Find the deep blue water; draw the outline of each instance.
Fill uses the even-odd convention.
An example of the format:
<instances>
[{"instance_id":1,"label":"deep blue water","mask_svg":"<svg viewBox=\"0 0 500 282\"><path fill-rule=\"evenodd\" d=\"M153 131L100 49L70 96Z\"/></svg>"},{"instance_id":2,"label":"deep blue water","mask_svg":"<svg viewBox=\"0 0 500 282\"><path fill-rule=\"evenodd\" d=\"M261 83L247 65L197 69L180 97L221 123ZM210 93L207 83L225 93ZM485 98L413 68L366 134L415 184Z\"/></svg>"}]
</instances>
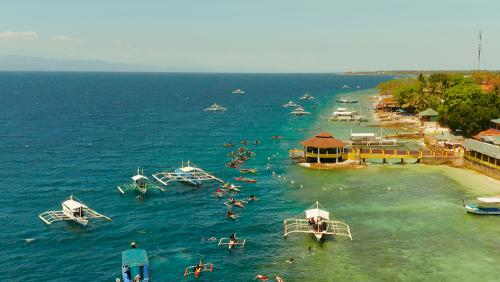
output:
<instances>
[{"instance_id":1,"label":"deep blue water","mask_svg":"<svg viewBox=\"0 0 500 282\"><path fill-rule=\"evenodd\" d=\"M172 74L107 73L0 73L0 177L3 183L0 201L0 244L0 276L6 281L111 281L120 276L121 251L128 248L130 242L135 241L148 251L155 281L180 281L185 267L201 259L214 264L214 272L201 277L200 281L251 281L286 245L282 238L282 219L287 215L300 212L304 207L283 195L283 187L270 175L272 170L279 174L286 172L290 164L287 158L287 150L296 146L301 139L318 129L311 128L321 109L336 94L348 91L341 88L345 84L369 88L389 78L378 76L342 76L330 74ZM133 194L120 195L115 186L129 182L138 165L144 168L147 175L179 165L182 160L188 160L226 180L239 175L237 171L225 167L227 150L222 145L228 141L237 142L245 139L260 140L262 144L248 146L258 155L247 164L258 169L257 184L245 184L240 198L255 194L259 202L249 204L241 211L237 222L227 221L222 201L209 196L214 188L208 185L198 189L180 184L169 184L167 193L154 193L142 200L137 200ZM42 211L59 209L61 201L73 193L92 208L112 218L112 222L92 221L86 229L64 222L45 225L37 217ZM317 103L308 102L305 107L314 114L299 118L291 116L280 106L291 99L298 101L306 91L318 98ZM246 248L231 253L206 239L212 237L226 237L232 232L247 240ZM202 111L215 101L229 109L225 114L215 114ZM230 92L239 87L246 91L246 95L235 95ZM283 135L283 140L271 139L272 135ZM271 170L265 170L266 163L271 164Z\"/></svg>"}]
</instances>

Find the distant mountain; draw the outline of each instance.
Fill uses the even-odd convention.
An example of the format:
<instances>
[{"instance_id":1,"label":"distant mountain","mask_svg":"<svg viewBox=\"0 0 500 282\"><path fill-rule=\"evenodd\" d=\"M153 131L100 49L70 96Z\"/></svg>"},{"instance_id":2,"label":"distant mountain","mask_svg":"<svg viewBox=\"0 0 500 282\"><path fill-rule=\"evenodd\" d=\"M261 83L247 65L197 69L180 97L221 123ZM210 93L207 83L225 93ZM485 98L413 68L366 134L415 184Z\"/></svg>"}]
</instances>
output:
<instances>
[{"instance_id":1,"label":"distant mountain","mask_svg":"<svg viewBox=\"0 0 500 282\"><path fill-rule=\"evenodd\" d=\"M99 71L122 72L172 72L176 71L178 72L187 71L179 68L145 65L141 65L111 62L99 60L75 60L22 56L18 55L0 55L0 71Z\"/></svg>"}]
</instances>

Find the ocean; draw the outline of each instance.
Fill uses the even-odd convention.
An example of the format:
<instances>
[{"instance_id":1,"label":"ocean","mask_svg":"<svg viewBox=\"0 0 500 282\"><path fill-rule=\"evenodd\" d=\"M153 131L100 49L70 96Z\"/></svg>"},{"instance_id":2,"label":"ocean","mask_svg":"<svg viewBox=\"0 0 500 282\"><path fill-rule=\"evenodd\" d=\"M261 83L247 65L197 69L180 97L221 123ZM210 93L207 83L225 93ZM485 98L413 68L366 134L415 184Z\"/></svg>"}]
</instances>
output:
<instances>
[{"instance_id":1,"label":"ocean","mask_svg":"<svg viewBox=\"0 0 500 282\"><path fill-rule=\"evenodd\" d=\"M203 272L199 281L254 281L255 275L280 276L287 281L450 281L476 279L493 282L499 275L500 218L467 215L462 207L462 199L485 194L499 194L499 182L473 172L442 166L374 164L366 168L325 171L314 171L293 165L288 156L288 150L300 146L300 141L322 131L329 131L342 140L347 138L351 129L363 132L379 130L365 125L326 122L326 117L337 106L334 99L345 96L364 99L359 109L369 115L370 102L365 98L376 94L372 88L390 76L353 76L329 74L207 74L4 72L0 75L0 177L3 181L3 195L0 199L1 244L0 257L1 278L6 281L112 281L121 276L121 252L133 241L148 251L154 281L181 281L195 279L183 277L185 267L196 264L200 259L215 266L212 272ZM236 222L226 219L224 201L211 196L216 186L206 184L199 189L174 182L166 187L167 193L155 192L139 200L134 193L120 195L116 185L128 183L139 165L147 175L181 166L181 162L189 161L227 181L240 175L239 171L226 167L231 149L222 146L228 142L238 143L245 139L251 143L247 146L257 154L244 166L258 169L256 184L244 184L238 199L254 194L259 201L248 203L244 209L235 209L238 215ZM331 239L319 244L310 235L295 235L283 240L283 218L299 215L317 199L336 217L351 226L353 240ZM112 218L111 222L91 221L85 229L73 223L61 222L45 225L37 216L44 211L60 209L60 203L72 194L99 212ZM281 106L290 100L297 101L307 91L318 99L302 103L313 115L294 117ZM219 238L227 237L233 232L247 240L245 247L232 252L216 244ZM226 113L203 112L213 102L228 108ZM230 92L238 87L247 93L238 96ZM294 256L293 265L285 262ZM283 139L272 139L279 134Z\"/></svg>"}]
</instances>

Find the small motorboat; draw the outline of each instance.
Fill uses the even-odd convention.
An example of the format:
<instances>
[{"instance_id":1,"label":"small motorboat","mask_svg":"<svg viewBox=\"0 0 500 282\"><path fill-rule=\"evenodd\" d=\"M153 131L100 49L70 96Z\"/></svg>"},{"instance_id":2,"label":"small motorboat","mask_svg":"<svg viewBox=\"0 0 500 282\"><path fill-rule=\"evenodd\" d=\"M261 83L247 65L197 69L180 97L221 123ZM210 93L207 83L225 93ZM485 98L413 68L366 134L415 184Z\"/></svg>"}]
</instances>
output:
<instances>
[{"instance_id":1,"label":"small motorboat","mask_svg":"<svg viewBox=\"0 0 500 282\"><path fill-rule=\"evenodd\" d=\"M234 94L245 94L245 92L239 88L238 88L233 91L231 92Z\"/></svg>"},{"instance_id":2,"label":"small motorboat","mask_svg":"<svg viewBox=\"0 0 500 282\"><path fill-rule=\"evenodd\" d=\"M299 105L290 100L290 101L282 106L282 107L286 108L295 107L299 106Z\"/></svg>"},{"instance_id":3,"label":"small motorboat","mask_svg":"<svg viewBox=\"0 0 500 282\"><path fill-rule=\"evenodd\" d=\"M249 173L256 174L257 172L257 170L255 169L240 169L240 172L243 173Z\"/></svg>"},{"instance_id":4,"label":"small motorboat","mask_svg":"<svg viewBox=\"0 0 500 282\"><path fill-rule=\"evenodd\" d=\"M213 104L209 107L205 109L204 110L204 111L219 112L225 112L227 109L226 108L221 106L216 103Z\"/></svg>"},{"instance_id":5,"label":"small motorboat","mask_svg":"<svg viewBox=\"0 0 500 282\"><path fill-rule=\"evenodd\" d=\"M91 209L75 197L72 194L69 199L61 203L62 210L52 211L48 211L43 213L39 215L39 218L45 223L49 225L56 221L71 221L75 222L81 226L86 227L90 219L97 218L106 220L111 222L111 218L98 213L95 210Z\"/></svg>"},{"instance_id":6,"label":"small motorboat","mask_svg":"<svg viewBox=\"0 0 500 282\"><path fill-rule=\"evenodd\" d=\"M122 252L122 276L124 282L136 282L134 281L146 282L150 281L150 273L148 257L146 250L136 248L135 243L131 243L132 248L128 250Z\"/></svg>"},{"instance_id":7,"label":"small motorboat","mask_svg":"<svg viewBox=\"0 0 500 282\"><path fill-rule=\"evenodd\" d=\"M463 200L463 204L467 212L476 214L485 215L500 215L500 197L479 197L474 200L464 201Z\"/></svg>"}]
</instances>

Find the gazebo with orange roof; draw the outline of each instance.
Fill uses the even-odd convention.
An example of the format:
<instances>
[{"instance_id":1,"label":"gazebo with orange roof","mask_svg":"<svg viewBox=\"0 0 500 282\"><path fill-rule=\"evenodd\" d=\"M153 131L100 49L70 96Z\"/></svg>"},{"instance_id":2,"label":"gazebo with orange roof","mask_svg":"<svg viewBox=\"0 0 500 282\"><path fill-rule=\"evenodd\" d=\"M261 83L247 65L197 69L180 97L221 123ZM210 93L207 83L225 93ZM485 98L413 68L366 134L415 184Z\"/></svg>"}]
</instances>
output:
<instances>
[{"instance_id":1,"label":"gazebo with orange roof","mask_svg":"<svg viewBox=\"0 0 500 282\"><path fill-rule=\"evenodd\" d=\"M306 162L311 163L324 163L339 162L343 161L344 145L345 145L343 141L334 138L332 134L326 132L322 132L311 138L300 143L304 148Z\"/></svg>"}]
</instances>

